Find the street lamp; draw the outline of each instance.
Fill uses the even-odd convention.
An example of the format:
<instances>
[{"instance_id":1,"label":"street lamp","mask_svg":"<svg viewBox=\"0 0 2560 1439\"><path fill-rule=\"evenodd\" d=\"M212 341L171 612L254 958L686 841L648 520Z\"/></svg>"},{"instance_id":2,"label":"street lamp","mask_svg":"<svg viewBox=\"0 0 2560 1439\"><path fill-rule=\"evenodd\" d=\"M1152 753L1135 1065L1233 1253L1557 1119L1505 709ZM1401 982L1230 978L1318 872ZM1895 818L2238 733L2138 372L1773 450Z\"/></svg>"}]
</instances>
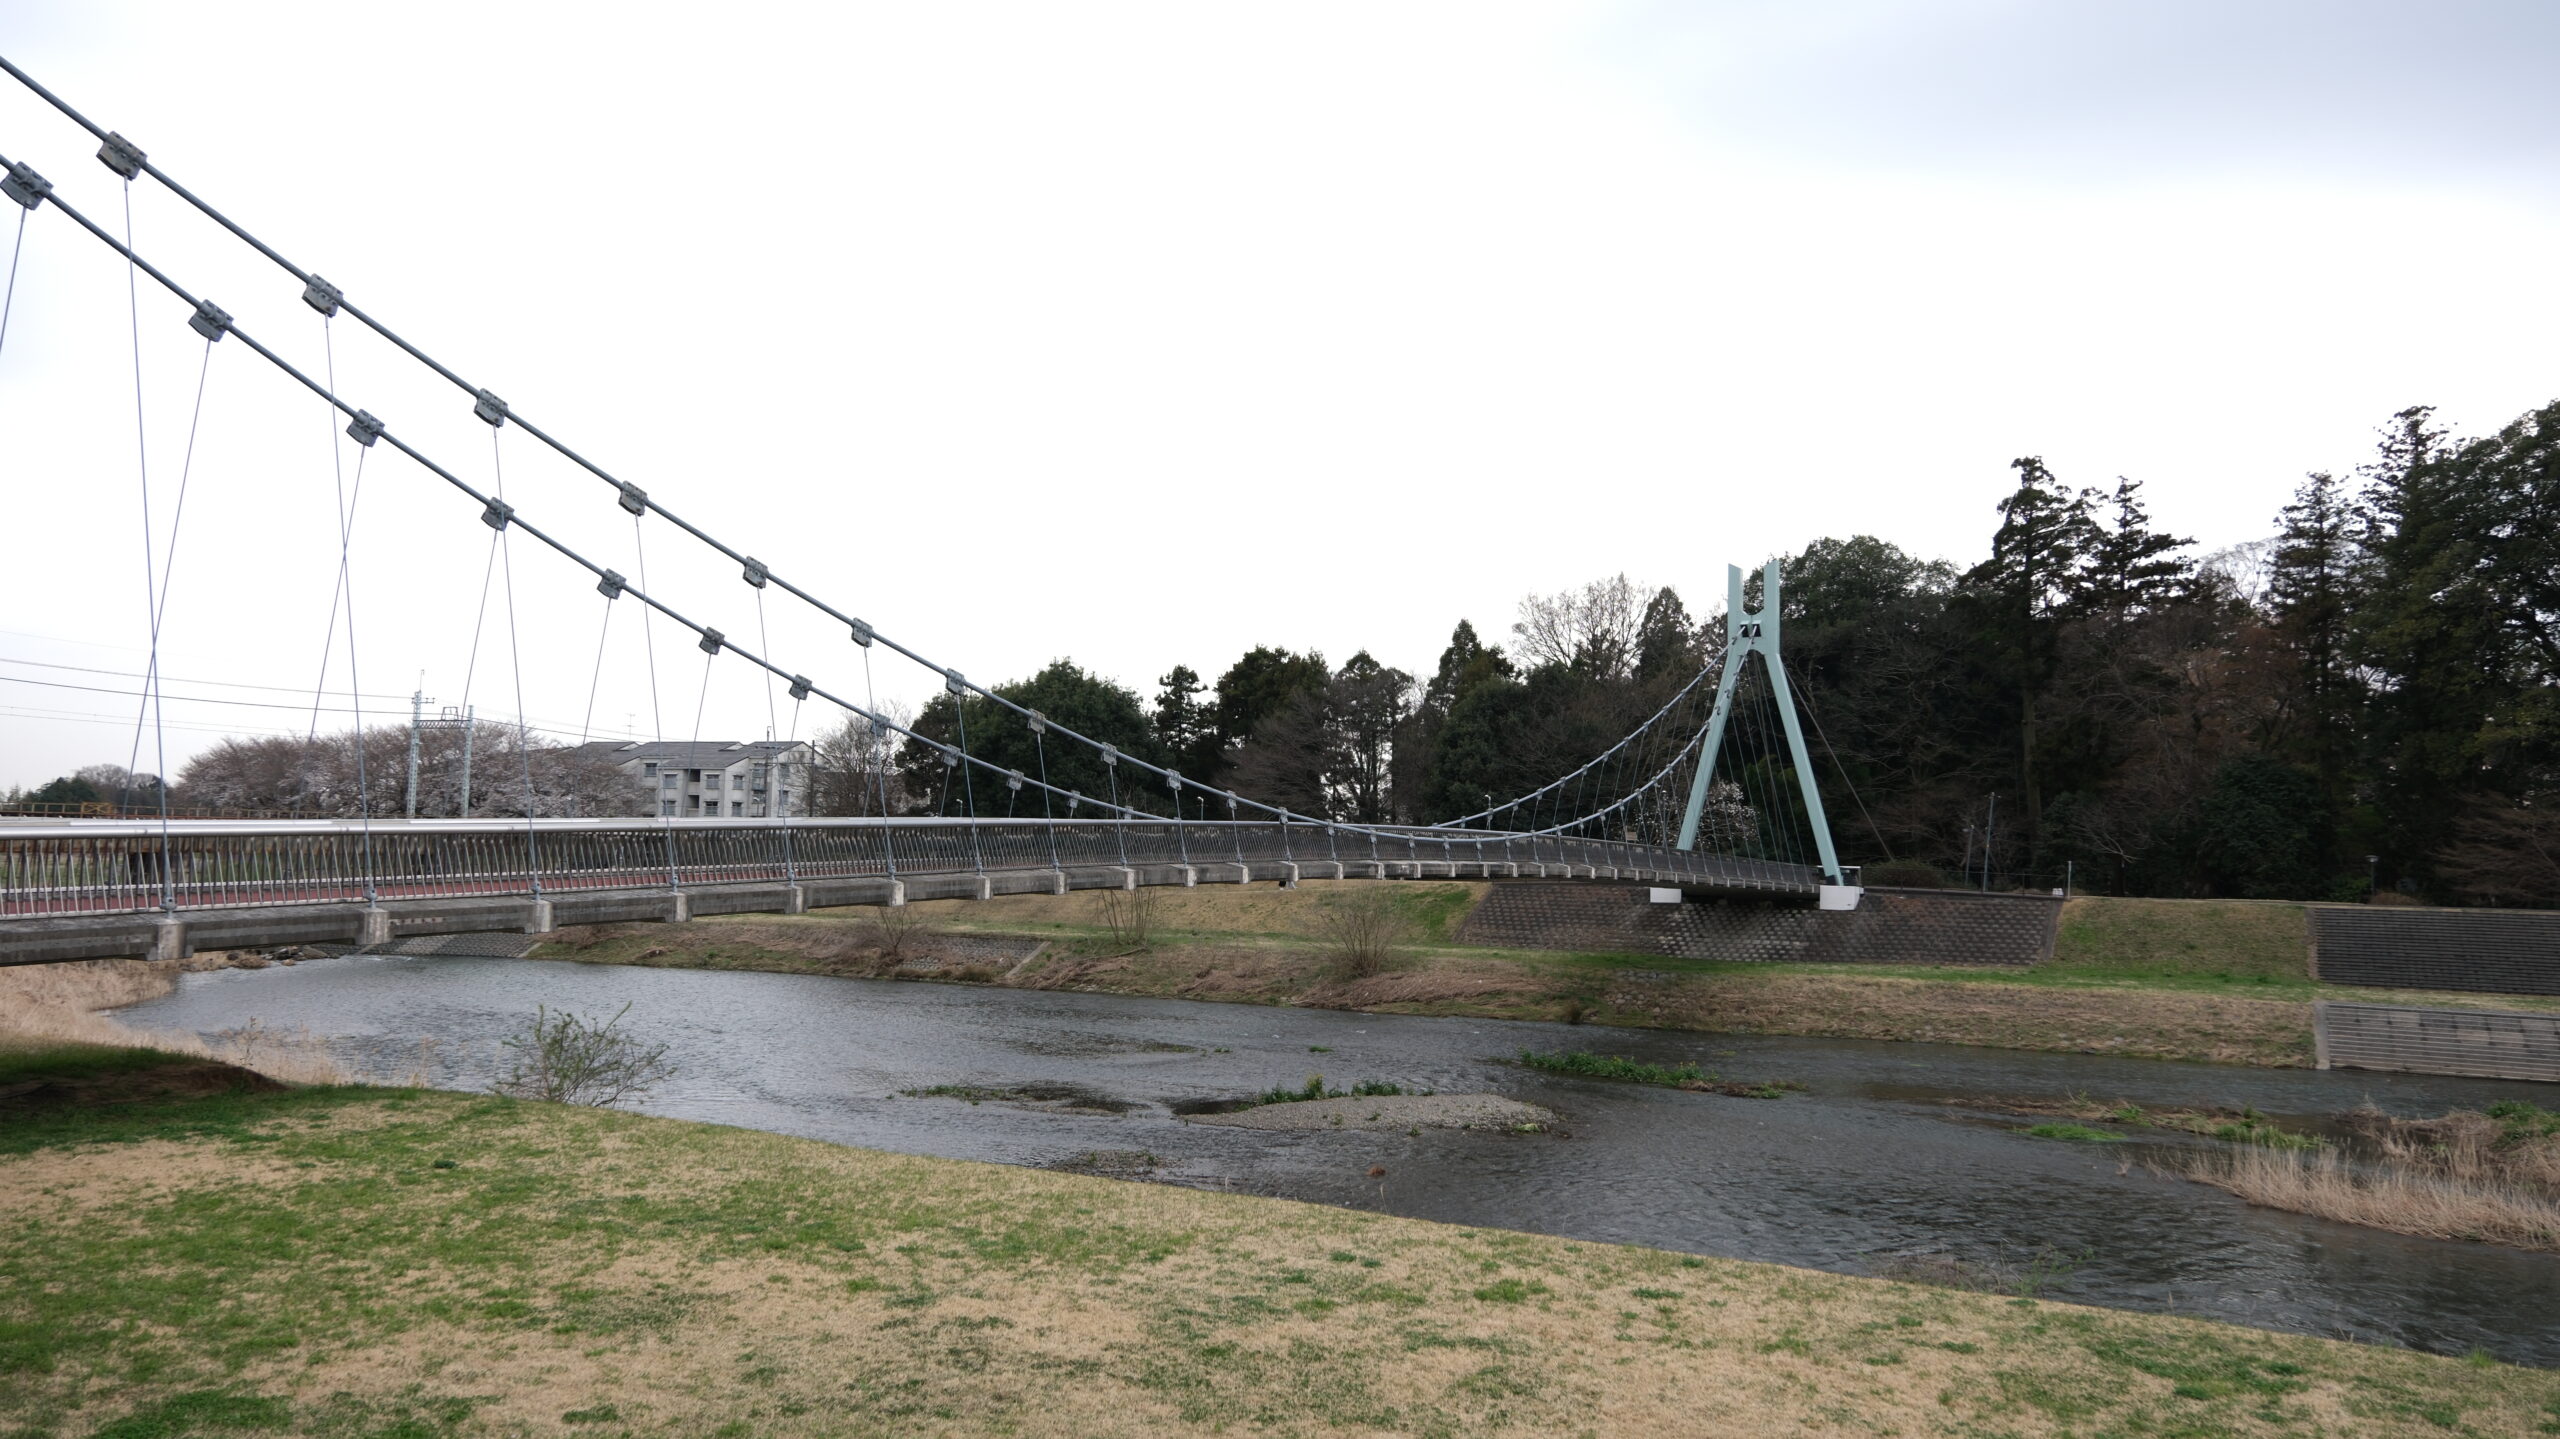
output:
<instances>
[{"instance_id":1,"label":"street lamp","mask_svg":"<svg viewBox=\"0 0 2560 1439\"><path fill-rule=\"evenodd\" d=\"M2369 868L2368 894L2369 902L2374 895L2378 894L2378 855L2368 854L2366 858Z\"/></svg>"}]
</instances>

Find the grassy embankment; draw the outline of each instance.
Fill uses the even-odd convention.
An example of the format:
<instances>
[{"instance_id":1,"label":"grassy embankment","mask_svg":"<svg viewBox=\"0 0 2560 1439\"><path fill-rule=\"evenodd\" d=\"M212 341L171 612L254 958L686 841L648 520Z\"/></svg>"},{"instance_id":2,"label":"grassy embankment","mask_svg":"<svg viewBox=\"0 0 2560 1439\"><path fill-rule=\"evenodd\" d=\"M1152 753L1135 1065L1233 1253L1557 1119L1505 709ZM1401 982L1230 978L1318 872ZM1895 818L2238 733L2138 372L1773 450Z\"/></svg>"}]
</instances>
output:
<instances>
[{"instance_id":1,"label":"grassy embankment","mask_svg":"<svg viewBox=\"0 0 2560 1439\"><path fill-rule=\"evenodd\" d=\"M152 1056L53 1048L0 1061L0 1198L0 1428L13 1439L164 1439L274 1433L400 1439L453 1435L1143 1434L1250 1430L1279 1433L2560 1434L2560 1375L2162 1317L1420 1222L1287 1202L873 1152L720 1127L458 1094L323 1087L27 1105L23 1084L150 1075Z\"/></svg>"},{"instance_id":2,"label":"grassy embankment","mask_svg":"<svg viewBox=\"0 0 2560 1439\"><path fill-rule=\"evenodd\" d=\"M1022 935L1051 941L1040 957L1018 967L982 966L956 973L1004 984L1329 1007L1756 1033L1943 1042L2290 1067L2312 1062L2309 1000L2320 997L2450 1005L2560 1008L2560 1001L2354 990L2317 985L2308 976L2305 910L2285 903L2079 899L2066 904L2055 959L2029 968L1731 964L1632 954L1580 954L1459 947L1453 936L1484 885L1421 882L1393 886L1412 940L1387 974L1344 978L1323 952L1316 915L1359 883L1156 890L1157 928L1150 945L1134 950L1103 927L1098 893L922 903L911 908L949 933ZM569 932L537 954L599 962L848 973L871 971L864 911L834 911L796 917L735 917L680 926L624 926Z\"/></svg>"}]
</instances>

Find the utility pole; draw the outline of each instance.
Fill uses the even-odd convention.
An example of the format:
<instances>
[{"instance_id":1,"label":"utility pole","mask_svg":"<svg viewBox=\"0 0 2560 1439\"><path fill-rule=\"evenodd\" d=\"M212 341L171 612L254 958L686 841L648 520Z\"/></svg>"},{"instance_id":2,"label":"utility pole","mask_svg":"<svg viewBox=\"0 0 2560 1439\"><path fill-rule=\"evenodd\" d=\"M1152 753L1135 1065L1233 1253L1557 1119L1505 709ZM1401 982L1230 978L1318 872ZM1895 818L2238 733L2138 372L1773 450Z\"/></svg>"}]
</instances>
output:
<instances>
[{"instance_id":1,"label":"utility pole","mask_svg":"<svg viewBox=\"0 0 2560 1439\"><path fill-rule=\"evenodd\" d=\"M1988 893L1995 853L1994 842L1996 831L1997 793L1990 794L1989 809L1985 827L1984 860L1982 891Z\"/></svg>"},{"instance_id":2,"label":"utility pole","mask_svg":"<svg viewBox=\"0 0 2560 1439\"><path fill-rule=\"evenodd\" d=\"M420 753L420 726L425 698L422 689L413 693L412 720L409 728L404 809L406 819L415 820L417 807L417 787Z\"/></svg>"},{"instance_id":3,"label":"utility pole","mask_svg":"<svg viewBox=\"0 0 2560 1439\"><path fill-rule=\"evenodd\" d=\"M474 719L476 707L466 705L462 712L463 742L459 817L468 820L471 812L471 772L476 724Z\"/></svg>"}]
</instances>

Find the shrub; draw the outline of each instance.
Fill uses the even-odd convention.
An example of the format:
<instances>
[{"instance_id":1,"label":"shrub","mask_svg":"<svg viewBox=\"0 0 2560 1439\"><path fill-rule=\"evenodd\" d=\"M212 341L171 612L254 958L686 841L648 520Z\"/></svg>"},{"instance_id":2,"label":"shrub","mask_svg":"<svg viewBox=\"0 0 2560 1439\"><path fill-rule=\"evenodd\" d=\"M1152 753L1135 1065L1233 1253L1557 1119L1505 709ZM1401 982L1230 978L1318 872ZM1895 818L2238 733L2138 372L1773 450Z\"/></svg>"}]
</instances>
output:
<instances>
[{"instance_id":1,"label":"shrub","mask_svg":"<svg viewBox=\"0 0 2560 1439\"><path fill-rule=\"evenodd\" d=\"M863 928L866 945L891 967L907 958L916 941L935 927L933 920L910 905L874 907L866 918Z\"/></svg>"},{"instance_id":2,"label":"shrub","mask_svg":"<svg viewBox=\"0 0 2560 1439\"><path fill-rule=\"evenodd\" d=\"M1114 947L1128 952L1149 949L1158 923L1158 897L1152 887L1101 890L1098 909L1100 922Z\"/></svg>"},{"instance_id":3,"label":"shrub","mask_svg":"<svg viewBox=\"0 0 2560 1439\"><path fill-rule=\"evenodd\" d=\"M1867 867L1863 870L1862 881L1867 884L1886 887L1919 888L1946 888L1946 878L1937 868L1923 861L1904 859Z\"/></svg>"},{"instance_id":4,"label":"shrub","mask_svg":"<svg viewBox=\"0 0 2560 1439\"><path fill-rule=\"evenodd\" d=\"M1318 931L1342 976L1355 979L1375 976L1386 969L1397 947L1408 938L1410 925L1392 888L1366 887L1335 896L1317 917Z\"/></svg>"},{"instance_id":5,"label":"shrub","mask_svg":"<svg viewBox=\"0 0 2560 1439\"><path fill-rule=\"evenodd\" d=\"M500 1042L510 1054L506 1069L492 1086L494 1092L515 1097L600 1107L643 1097L649 1089L675 1074L675 1066L665 1058L666 1045L648 1045L617 1028L631 1006L627 1005L602 1024L566 1011L553 1012L543 1005L524 1029Z\"/></svg>"}]
</instances>

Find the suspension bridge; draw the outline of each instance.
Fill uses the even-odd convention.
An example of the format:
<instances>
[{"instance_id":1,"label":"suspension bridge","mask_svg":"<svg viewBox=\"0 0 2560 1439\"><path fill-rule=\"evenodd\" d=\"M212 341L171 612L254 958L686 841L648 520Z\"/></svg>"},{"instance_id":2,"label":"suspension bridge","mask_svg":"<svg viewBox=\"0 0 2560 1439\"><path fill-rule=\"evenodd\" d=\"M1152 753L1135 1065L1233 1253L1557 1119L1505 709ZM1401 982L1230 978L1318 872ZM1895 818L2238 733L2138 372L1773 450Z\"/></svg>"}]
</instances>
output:
<instances>
[{"instance_id":1,"label":"suspension bridge","mask_svg":"<svg viewBox=\"0 0 2560 1439\"><path fill-rule=\"evenodd\" d=\"M387 452L451 488L457 526L485 525L514 630L514 551L585 573L606 611L637 607L654 677L659 632L702 652L706 696L717 661L800 704L828 705L942 774L932 813L894 813L886 760L873 766L878 812L838 819L795 815L545 817L525 742L519 817L404 819L376 811L400 787L369 771L359 742L353 816L204 820L174 815L163 783L156 814L99 819L0 819L0 964L304 943L380 944L422 935L763 912L1101 888L1356 879L1526 879L1650 886L1656 899L1719 895L1850 909L1860 893L1836 852L1781 647L1782 579L1774 563L1760 574L1759 608L1747 609L1743 572L1728 569L1723 645L1665 701L1603 749L1541 785L1444 822L1395 825L1293 811L1128 753L979 683L770 567L554 436L517 407L438 360L154 165L139 145L96 124L3 57L0 68L98 141L97 160L125 190L156 183L283 273L323 329L350 320L453 387L493 437L512 429L593 479L633 526L633 577L563 537L563 527L509 503L495 458L487 491L336 387L334 358L316 378L115 232L0 142L0 192L17 210L10 293L29 224L67 223L122 259L132 283L137 378L143 325L185 323L210 356L229 343L330 408L355 458L353 500L339 484L337 582L321 671L343 632L351 692L357 655L349 558L367 459ZM750 616L685 614L647 584L651 536L734 566ZM928 735L878 702L875 656L955 698L956 734ZM834 653L769 654L767 596L807 607L845 638ZM135 730L156 719L168 564L149 572L156 542L175 555L175 520L166 536L144 535L150 662ZM1034 762L1006 766L971 748L967 717L982 705L1030 733ZM1053 780L1052 772L1100 775L1097 793ZM151 479L140 474L149 531Z\"/></svg>"}]
</instances>

